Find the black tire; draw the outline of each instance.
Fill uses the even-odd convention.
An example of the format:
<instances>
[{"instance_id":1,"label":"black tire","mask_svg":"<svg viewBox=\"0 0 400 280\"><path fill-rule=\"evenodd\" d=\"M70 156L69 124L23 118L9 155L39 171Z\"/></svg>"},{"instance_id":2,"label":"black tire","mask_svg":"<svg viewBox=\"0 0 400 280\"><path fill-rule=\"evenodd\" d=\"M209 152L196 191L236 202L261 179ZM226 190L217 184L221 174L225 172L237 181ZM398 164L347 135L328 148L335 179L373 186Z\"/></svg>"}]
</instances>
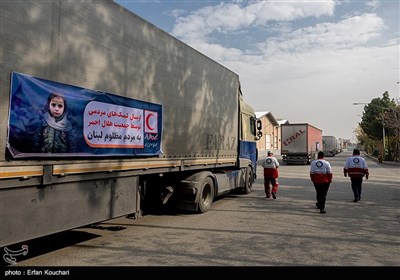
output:
<instances>
[{"instance_id":1,"label":"black tire","mask_svg":"<svg viewBox=\"0 0 400 280\"><path fill-rule=\"evenodd\" d=\"M251 192L253 183L253 172L251 167L247 167L245 173L246 171L245 178L245 184L243 190L243 191L245 194L249 194Z\"/></svg>"},{"instance_id":2,"label":"black tire","mask_svg":"<svg viewBox=\"0 0 400 280\"><path fill-rule=\"evenodd\" d=\"M204 213L210 210L213 202L214 200L214 184L213 180L209 177L205 177L201 184L199 188L199 192L198 211L200 213Z\"/></svg>"}]
</instances>

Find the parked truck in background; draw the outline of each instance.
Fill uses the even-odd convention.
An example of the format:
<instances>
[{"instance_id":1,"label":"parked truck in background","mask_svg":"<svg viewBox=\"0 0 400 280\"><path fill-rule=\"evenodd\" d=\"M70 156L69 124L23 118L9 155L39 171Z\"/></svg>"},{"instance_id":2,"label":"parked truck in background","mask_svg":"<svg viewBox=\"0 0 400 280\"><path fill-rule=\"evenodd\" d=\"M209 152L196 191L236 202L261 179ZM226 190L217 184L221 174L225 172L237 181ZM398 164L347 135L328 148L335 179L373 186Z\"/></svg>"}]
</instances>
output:
<instances>
[{"instance_id":1,"label":"parked truck in background","mask_svg":"<svg viewBox=\"0 0 400 280\"><path fill-rule=\"evenodd\" d=\"M344 139L340 138L337 138L337 152L335 153L340 153L342 152L345 145L344 143Z\"/></svg>"},{"instance_id":2,"label":"parked truck in background","mask_svg":"<svg viewBox=\"0 0 400 280\"><path fill-rule=\"evenodd\" d=\"M322 130L315 127L307 123L298 123L292 124L281 124L281 151L282 159L283 163L288 164L310 164L312 160L316 158L317 153L322 150Z\"/></svg>"},{"instance_id":3,"label":"parked truck in background","mask_svg":"<svg viewBox=\"0 0 400 280\"><path fill-rule=\"evenodd\" d=\"M338 139L334 136L322 136L323 145L323 149L324 155L328 157L332 157L336 155L339 151L338 144Z\"/></svg>"},{"instance_id":4,"label":"parked truck in background","mask_svg":"<svg viewBox=\"0 0 400 280\"><path fill-rule=\"evenodd\" d=\"M140 217L144 209L170 204L178 208L203 213L209 211L216 196L236 190L248 194L256 177L257 150L256 143L261 125L255 116L254 109L243 101L238 75L114 2L110 1L77 1L71 0L33 1L1 1L0 6L1 67L0 78L0 146L0 247L126 215ZM45 125L62 131L60 139L72 131L74 145L60 144L65 150L49 153L34 148L35 130L41 123L42 108L49 104L47 97L53 93L61 94L68 105L68 130L50 122Z\"/></svg>"}]
</instances>

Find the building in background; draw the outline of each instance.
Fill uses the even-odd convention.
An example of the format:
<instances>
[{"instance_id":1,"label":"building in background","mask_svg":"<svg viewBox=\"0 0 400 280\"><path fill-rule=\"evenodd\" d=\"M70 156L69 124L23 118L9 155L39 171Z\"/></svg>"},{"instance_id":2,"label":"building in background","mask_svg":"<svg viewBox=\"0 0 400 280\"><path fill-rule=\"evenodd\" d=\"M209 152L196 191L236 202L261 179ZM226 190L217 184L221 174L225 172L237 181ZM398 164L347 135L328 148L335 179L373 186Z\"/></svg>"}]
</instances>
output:
<instances>
[{"instance_id":1,"label":"building in background","mask_svg":"<svg viewBox=\"0 0 400 280\"><path fill-rule=\"evenodd\" d=\"M276 154L280 154L280 130L278 121L275 118L270 111L264 111L262 112L256 112L256 117L261 120L262 124L262 136L257 142L257 146L258 152L260 157L266 156L267 151L271 150Z\"/></svg>"}]
</instances>

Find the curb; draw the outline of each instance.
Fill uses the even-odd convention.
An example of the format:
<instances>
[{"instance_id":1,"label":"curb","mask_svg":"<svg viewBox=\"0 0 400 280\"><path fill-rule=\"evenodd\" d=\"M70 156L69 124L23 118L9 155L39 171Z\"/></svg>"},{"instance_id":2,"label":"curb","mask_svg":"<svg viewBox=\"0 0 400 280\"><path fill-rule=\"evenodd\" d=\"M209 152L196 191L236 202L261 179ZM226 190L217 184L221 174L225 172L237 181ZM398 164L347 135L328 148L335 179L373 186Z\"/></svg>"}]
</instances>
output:
<instances>
[{"instance_id":1,"label":"curb","mask_svg":"<svg viewBox=\"0 0 400 280\"><path fill-rule=\"evenodd\" d=\"M400 162L388 161L383 161L383 165L399 166L400 166ZM364 152L364 156L365 156L379 164L378 160L377 158L370 155Z\"/></svg>"}]
</instances>

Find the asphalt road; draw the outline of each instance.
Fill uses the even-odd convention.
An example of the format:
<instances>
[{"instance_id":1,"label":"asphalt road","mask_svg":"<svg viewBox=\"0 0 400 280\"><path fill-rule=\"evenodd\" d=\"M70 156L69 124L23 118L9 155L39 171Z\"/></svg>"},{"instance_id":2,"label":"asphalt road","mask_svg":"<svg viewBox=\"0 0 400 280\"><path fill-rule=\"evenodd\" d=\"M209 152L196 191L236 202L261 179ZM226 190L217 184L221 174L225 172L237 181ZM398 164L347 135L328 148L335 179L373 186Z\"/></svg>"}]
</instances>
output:
<instances>
[{"instance_id":1,"label":"asphalt road","mask_svg":"<svg viewBox=\"0 0 400 280\"><path fill-rule=\"evenodd\" d=\"M321 214L315 207L315 191L309 177L309 166L293 166L281 165L280 171L278 199L266 199L263 189L262 169L259 165L257 172L258 177L249 195L233 194L227 195L215 201L211 210L203 214L192 214L176 211L171 211L149 214L135 220L123 217L95 225L65 232L25 243L29 246L29 253L25 256L19 256L16 264L7 268L88 266L127 267L293 267L398 267L400 263L400 166L380 165L374 160L367 158L371 177L363 183L362 201L354 203L349 178L345 178L342 172L345 159L351 153L347 151L327 159L332 165L334 177L328 193L326 205L327 214Z\"/></svg>"}]
</instances>

